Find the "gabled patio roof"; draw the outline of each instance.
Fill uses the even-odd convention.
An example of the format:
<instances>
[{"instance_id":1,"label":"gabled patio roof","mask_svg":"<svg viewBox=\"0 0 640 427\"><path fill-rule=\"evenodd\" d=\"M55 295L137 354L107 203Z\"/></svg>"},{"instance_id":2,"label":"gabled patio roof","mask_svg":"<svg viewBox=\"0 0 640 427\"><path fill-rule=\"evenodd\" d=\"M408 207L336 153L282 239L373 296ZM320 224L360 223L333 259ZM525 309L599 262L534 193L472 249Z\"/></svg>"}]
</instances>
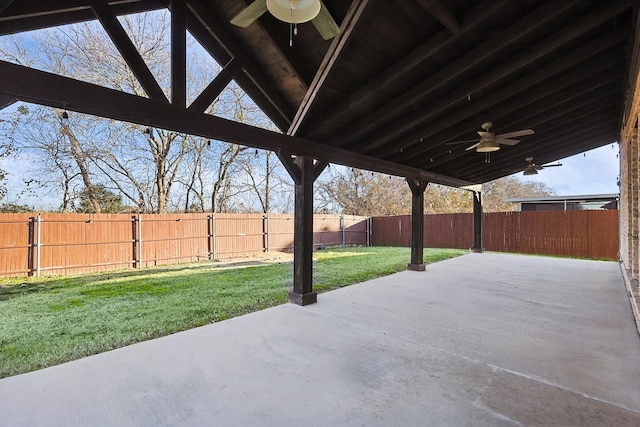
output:
<instances>
[{"instance_id":1,"label":"gabled patio roof","mask_svg":"<svg viewBox=\"0 0 640 427\"><path fill-rule=\"evenodd\" d=\"M224 67L217 85L233 77L281 129L293 138L281 138L216 121L205 121L206 126L197 126L190 114L168 121L173 115L161 108L153 114L174 129L272 149L281 147L295 154L308 154L327 161L400 175L423 175L427 180L452 185L487 182L522 169L525 157L532 156L539 165L619 140L622 121L629 113L628 97L634 87L638 68L637 3L632 0L527 1L521 2L488 0L481 2L457 0L387 2L379 0L323 0L342 32L337 37L325 41L310 23L301 24L289 47L289 25L266 13L245 29L228 22L249 3L242 0L205 1L125 0L102 2L78 0L28 2L5 0L0 5L0 35L99 18L121 50L154 101L161 105L167 102L118 31L114 16L168 7L177 15L176 28L186 27ZM485 121L492 121L495 133L531 128L537 132L513 147L506 147L492 154L490 163L465 145L444 145L451 141L477 138L476 132ZM27 74L19 81L6 78L19 72L3 63L0 71L4 84L0 89L5 104L17 98L63 107L63 99L43 86L32 92L19 84L37 75ZM55 79L69 93L66 108L131 120L136 117L111 111L109 97L96 90L93 101L105 96L105 102L85 105L71 95L88 89ZM179 70L183 64L180 49L175 49L172 104L184 104ZM224 127L225 132L214 132L201 127ZM147 108L142 102L134 108Z\"/></svg>"}]
</instances>

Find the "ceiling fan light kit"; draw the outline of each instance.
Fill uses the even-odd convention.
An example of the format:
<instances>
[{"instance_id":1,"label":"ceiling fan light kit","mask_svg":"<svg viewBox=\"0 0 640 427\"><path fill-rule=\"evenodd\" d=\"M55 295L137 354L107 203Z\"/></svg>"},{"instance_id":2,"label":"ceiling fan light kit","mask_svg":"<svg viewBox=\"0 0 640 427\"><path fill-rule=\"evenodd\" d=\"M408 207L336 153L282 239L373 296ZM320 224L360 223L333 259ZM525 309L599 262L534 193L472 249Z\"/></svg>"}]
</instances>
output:
<instances>
[{"instance_id":1,"label":"ceiling fan light kit","mask_svg":"<svg viewBox=\"0 0 640 427\"><path fill-rule=\"evenodd\" d=\"M304 23L312 20L319 14L321 7L320 0L266 0L266 5L268 10L273 16L282 21L293 24Z\"/></svg>"},{"instance_id":2,"label":"ceiling fan light kit","mask_svg":"<svg viewBox=\"0 0 640 427\"><path fill-rule=\"evenodd\" d=\"M476 152L484 153L495 152L493 151L498 151L500 148L498 141L495 139L485 139L487 140L482 140L478 145L476 149Z\"/></svg>"},{"instance_id":3,"label":"ceiling fan light kit","mask_svg":"<svg viewBox=\"0 0 640 427\"><path fill-rule=\"evenodd\" d=\"M534 168L528 167L523 171L523 175L527 176L530 175L537 175L538 173L536 169Z\"/></svg>"}]
</instances>

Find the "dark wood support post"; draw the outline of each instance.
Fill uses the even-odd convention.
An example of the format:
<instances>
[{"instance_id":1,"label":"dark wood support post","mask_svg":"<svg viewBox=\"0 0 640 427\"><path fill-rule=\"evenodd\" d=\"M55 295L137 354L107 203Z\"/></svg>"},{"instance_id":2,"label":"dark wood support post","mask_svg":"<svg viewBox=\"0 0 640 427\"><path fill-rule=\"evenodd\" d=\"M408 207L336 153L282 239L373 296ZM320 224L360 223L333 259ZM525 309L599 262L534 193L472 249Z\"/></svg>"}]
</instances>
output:
<instances>
[{"instance_id":1,"label":"dark wood support post","mask_svg":"<svg viewBox=\"0 0 640 427\"><path fill-rule=\"evenodd\" d=\"M426 180L419 178L406 178L412 193L412 220L411 243L411 257L410 262L407 267L409 270L420 271L425 271L425 265L423 259L424 220L424 192L428 184Z\"/></svg>"},{"instance_id":2,"label":"dark wood support post","mask_svg":"<svg viewBox=\"0 0 640 427\"><path fill-rule=\"evenodd\" d=\"M482 211L481 192L477 191L472 191L473 199L473 233L474 237L473 246L469 249L473 252L480 253L484 251L483 244L483 216Z\"/></svg>"},{"instance_id":3,"label":"dark wood support post","mask_svg":"<svg viewBox=\"0 0 640 427\"><path fill-rule=\"evenodd\" d=\"M307 156L297 156L294 160L291 154L280 151L278 155L286 169L290 174L295 183L294 245L294 272L293 289L289 293L289 302L303 306L317 302L317 292L313 291L313 192L313 183L328 163L324 161L318 161L314 163L313 157Z\"/></svg>"}]
</instances>

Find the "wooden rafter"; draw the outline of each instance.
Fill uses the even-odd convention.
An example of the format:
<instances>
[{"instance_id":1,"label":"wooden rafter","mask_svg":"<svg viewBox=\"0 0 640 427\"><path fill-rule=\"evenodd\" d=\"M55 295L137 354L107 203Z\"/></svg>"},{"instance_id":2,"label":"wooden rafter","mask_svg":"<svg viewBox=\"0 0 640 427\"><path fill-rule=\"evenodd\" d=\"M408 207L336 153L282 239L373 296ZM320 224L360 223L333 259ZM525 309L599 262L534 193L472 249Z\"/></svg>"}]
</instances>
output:
<instances>
[{"instance_id":1,"label":"wooden rafter","mask_svg":"<svg viewBox=\"0 0 640 427\"><path fill-rule=\"evenodd\" d=\"M354 0L351 5L341 25L340 32L333 40L321 63L311 84L307 91L303 100L287 132L288 135L295 135L305 118L315 99L322 87L327 77L331 72L336 61L342 52L343 48L346 46L353 31L357 27L360 17L368 4L369 0Z\"/></svg>"},{"instance_id":2,"label":"wooden rafter","mask_svg":"<svg viewBox=\"0 0 640 427\"><path fill-rule=\"evenodd\" d=\"M19 100L18 98L14 96L1 93L0 94L0 110L1 110L11 105Z\"/></svg>"},{"instance_id":3,"label":"wooden rafter","mask_svg":"<svg viewBox=\"0 0 640 427\"><path fill-rule=\"evenodd\" d=\"M398 80L406 73L430 57L445 49L460 36L470 32L479 25L485 22L490 15L508 3L510 0L485 0L468 13L469 19L464 21L464 24L459 34L452 36L449 31L443 30L434 37L428 39L410 53L399 60L365 85L350 95L340 104L334 107L313 129L308 132L309 136L316 139L329 136L336 127L349 112L367 109L380 95L392 90Z\"/></svg>"},{"instance_id":4,"label":"wooden rafter","mask_svg":"<svg viewBox=\"0 0 640 427\"><path fill-rule=\"evenodd\" d=\"M435 18L446 28L453 34L458 34L460 30L458 22L456 18L440 1L436 0L418 0L418 3L426 10Z\"/></svg>"},{"instance_id":5,"label":"wooden rafter","mask_svg":"<svg viewBox=\"0 0 640 427\"><path fill-rule=\"evenodd\" d=\"M4 35L17 33L94 20L96 16L91 9L92 2L86 1L84 5L66 9L60 7L60 2L52 1L47 3L48 9L44 9L41 3L38 9L28 9L33 7L33 2L22 1L13 4L7 16L0 16L0 35ZM146 0L127 3L118 3L108 6L110 12L117 16L161 9L168 6L169 0Z\"/></svg>"},{"instance_id":6,"label":"wooden rafter","mask_svg":"<svg viewBox=\"0 0 640 427\"><path fill-rule=\"evenodd\" d=\"M238 61L233 59L226 64L220 72L208 85L192 103L189 107L189 110L201 112L204 112L209 105L211 105L229 83L240 70L240 65Z\"/></svg>"},{"instance_id":7,"label":"wooden rafter","mask_svg":"<svg viewBox=\"0 0 640 427\"><path fill-rule=\"evenodd\" d=\"M407 115L407 111L416 111L416 106L437 87L441 87L444 81L451 81L451 76L459 75L461 69L467 70L473 65L481 63L486 57L486 49L496 52L494 45L485 43L464 57L454 62L376 111L368 115L358 122L353 124L354 130L350 132L345 132L343 138L339 138L334 142L341 147L349 147L355 142L388 125L393 120L393 128L399 134L409 129L422 119L418 112ZM451 101L441 108L448 107L471 94L477 89L489 86L507 76L517 72L546 54L605 22L629 7L630 0L620 0L606 9L592 12L580 20L579 24L563 29L509 61L476 79L448 93L446 98ZM528 32L537 30L539 22L547 22L562 5L553 2L543 4L542 8L510 26L496 43L507 44ZM431 103L429 107L432 111L436 108ZM439 104L444 103L439 99ZM402 116L402 120L397 119Z\"/></svg>"},{"instance_id":8,"label":"wooden rafter","mask_svg":"<svg viewBox=\"0 0 640 427\"><path fill-rule=\"evenodd\" d=\"M587 68L583 73L577 72L572 68L596 54L609 49L616 44L622 41L622 36L599 38L540 68L510 84L458 110L456 114L442 120L427 129L420 128L412 132L399 137L393 132L381 132L377 140L367 145L366 149L386 156L403 149L408 153L414 153L411 147L418 144L421 138L425 140L442 131L465 120L467 127L462 129L458 126L453 130L459 129L463 132L476 128L481 122L487 120L486 115L479 123L475 116L485 112L491 107L497 104L508 105L503 101L535 88L536 95L542 89L553 91L554 86L560 88L567 85L559 83L563 74L570 73L567 77L571 80L578 80L594 71L615 65L619 65L617 52L611 52L615 55L607 56L596 65L589 64ZM447 105L454 100L446 97L430 105L431 109L421 109L425 121L434 118L441 105ZM394 140L394 147L384 147L383 143L390 140ZM528 97L517 101L525 105L533 99ZM544 88L540 88L541 83L551 80ZM356 150L366 148L360 145L355 147ZM457 138L456 133L446 139ZM490 120L496 120L498 116L493 116ZM422 154L419 149L414 154Z\"/></svg>"},{"instance_id":9,"label":"wooden rafter","mask_svg":"<svg viewBox=\"0 0 640 427\"><path fill-rule=\"evenodd\" d=\"M116 17L104 2L97 2L92 5L93 11L107 33L149 97L149 98L167 103L169 102L162 89L149 69L141 56Z\"/></svg>"},{"instance_id":10,"label":"wooden rafter","mask_svg":"<svg viewBox=\"0 0 640 427\"><path fill-rule=\"evenodd\" d=\"M414 176L450 186L465 186L473 183L343 150L330 148L322 144L300 138L294 137L205 114L175 107L168 104L88 83L6 62L0 60L0 92L15 96L24 101L130 122L138 123L166 129L273 151L280 149L298 155L305 155L333 163L400 176Z\"/></svg>"},{"instance_id":11,"label":"wooden rafter","mask_svg":"<svg viewBox=\"0 0 640 427\"><path fill-rule=\"evenodd\" d=\"M186 107L186 9L185 0L172 0L171 3L171 103L182 108Z\"/></svg>"},{"instance_id":12,"label":"wooden rafter","mask_svg":"<svg viewBox=\"0 0 640 427\"><path fill-rule=\"evenodd\" d=\"M287 103L268 81L255 63L248 57L237 43L224 29L216 17L202 4L200 0L189 0L187 4L194 19L188 20L188 27L191 32L192 26L197 27L196 21L200 23L201 27L215 40L218 45L223 47L231 57L238 59L249 78L253 81L255 85L263 94L273 108L279 115L274 122L279 125L285 121L290 126L293 113ZM209 40L199 40L206 49ZM203 37L203 31L199 31L196 27L196 31Z\"/></svg>"}]
</instances>

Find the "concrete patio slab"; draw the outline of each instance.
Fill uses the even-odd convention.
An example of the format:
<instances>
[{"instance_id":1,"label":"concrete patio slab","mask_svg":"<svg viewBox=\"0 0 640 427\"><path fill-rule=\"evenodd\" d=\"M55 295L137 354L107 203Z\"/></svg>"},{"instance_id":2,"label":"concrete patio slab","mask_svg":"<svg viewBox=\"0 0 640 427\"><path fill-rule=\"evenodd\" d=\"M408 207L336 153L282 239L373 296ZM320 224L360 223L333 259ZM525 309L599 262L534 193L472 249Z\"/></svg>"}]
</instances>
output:
<instances>
[{"instance_id":1,"label":"concrete patio slab","mask_svg":"<svg viewBox=\"0 0 640 427\"><path fill-rule=\"evenodd\" d=\"M496 426L529 425L552 426L640 426L640 344L618 263L484 253L469 255L427 266L427 272L405 272L320 295L318 304L301 308L289 304L31 373L0 380L0 425L12 426L214 426L426 426L451 425Z\"/></svg>"}]
</instances>

